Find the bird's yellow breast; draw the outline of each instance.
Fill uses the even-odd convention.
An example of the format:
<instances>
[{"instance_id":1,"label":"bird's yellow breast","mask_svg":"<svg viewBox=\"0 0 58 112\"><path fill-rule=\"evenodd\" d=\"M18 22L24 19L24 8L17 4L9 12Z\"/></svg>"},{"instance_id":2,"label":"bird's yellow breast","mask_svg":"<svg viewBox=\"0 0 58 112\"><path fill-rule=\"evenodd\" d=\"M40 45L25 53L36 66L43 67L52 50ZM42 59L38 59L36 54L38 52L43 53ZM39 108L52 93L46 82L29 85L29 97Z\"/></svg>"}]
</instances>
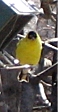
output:
<instances>
[{"instance_id":1,"label":"bird's yellow breast","mask_svg":"<svg viewBox=\"0 0 58 112\"><path fill-rule=\"evenodd\" d=\"M17 45L16 54L16 58L19 59L20 63L23 64L30 64L34 65L38 64L38 63L40 59L42 47L41 40L42 39L38 38L35 40L30 40L26 38L25 38L21 40L20 40L18 44Z\"/></svg>"}]
</instances>

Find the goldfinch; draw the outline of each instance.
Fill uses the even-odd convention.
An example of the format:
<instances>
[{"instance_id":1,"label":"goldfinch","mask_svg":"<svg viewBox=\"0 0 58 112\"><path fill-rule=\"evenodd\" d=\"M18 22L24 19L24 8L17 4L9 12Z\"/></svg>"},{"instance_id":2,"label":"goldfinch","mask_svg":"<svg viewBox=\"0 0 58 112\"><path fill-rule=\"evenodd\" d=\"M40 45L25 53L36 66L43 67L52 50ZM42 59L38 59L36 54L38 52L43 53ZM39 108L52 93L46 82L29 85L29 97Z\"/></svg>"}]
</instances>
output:
<instances>
[{"instance_id":1,"label":"goldfinch","mask_svg":"<svg viewBox=\"0 0 58 112\"><path fill-rule=\"evenodd\" d=\"M30 33L29 31L25 38L23 38L20 40L19 41L17 45L16 52L16 57L19 61L21 65L27 64L32 65L37 65L40 60L42 48L42 42L40 37L38 33L34 31L30 31Z\"/></svg>"}]
</instances>

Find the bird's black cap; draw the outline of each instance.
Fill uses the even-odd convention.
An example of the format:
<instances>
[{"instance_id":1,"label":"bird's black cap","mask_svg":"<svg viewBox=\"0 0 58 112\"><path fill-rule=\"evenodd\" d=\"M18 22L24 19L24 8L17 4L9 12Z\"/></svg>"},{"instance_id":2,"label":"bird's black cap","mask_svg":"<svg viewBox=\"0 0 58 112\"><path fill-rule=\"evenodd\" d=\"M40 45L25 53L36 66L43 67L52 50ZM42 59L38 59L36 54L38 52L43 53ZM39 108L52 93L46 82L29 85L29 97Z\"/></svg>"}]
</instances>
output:
<instances>
[{"instance_id":1,"label":"bird's black cap","mask_svg":"<svg viewBox=\"0 0 58 112\"><path fill-rule=\"evenodd\" d=\"M28 34L28 38L33 40L34 39L38 38L37 37L37 36L36 32L32 31L31 30Z\"/></svg>"}]
</instances>

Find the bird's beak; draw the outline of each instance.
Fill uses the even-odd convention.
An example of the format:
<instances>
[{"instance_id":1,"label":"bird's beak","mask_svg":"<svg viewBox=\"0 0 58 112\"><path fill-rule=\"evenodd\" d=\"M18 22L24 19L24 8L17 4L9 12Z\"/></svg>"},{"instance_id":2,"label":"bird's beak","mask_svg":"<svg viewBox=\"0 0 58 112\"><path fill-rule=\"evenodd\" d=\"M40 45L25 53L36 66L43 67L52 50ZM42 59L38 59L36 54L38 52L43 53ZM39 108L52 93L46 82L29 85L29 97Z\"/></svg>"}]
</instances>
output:
<instances>
[{"instance_id":1,"label":"bird's beak","mask_svg":"<svg viewBox=\"0 0 58 112\"><path fill-rule=\"evenodd\" d=\"M32 37L31 40L35 40L35 37Z\"/></svg>"}]
</instances>

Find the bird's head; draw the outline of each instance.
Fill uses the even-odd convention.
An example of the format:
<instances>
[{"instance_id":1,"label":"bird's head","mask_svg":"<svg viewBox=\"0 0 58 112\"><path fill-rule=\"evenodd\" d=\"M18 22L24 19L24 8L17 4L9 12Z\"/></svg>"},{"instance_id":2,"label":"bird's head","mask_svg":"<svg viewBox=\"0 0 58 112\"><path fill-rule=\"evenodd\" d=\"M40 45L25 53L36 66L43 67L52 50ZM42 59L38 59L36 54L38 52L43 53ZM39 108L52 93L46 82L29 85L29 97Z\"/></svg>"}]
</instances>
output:
<instances>
[{"instance_id":1,"label":"bird's head","mask_svg":"<svg viewBox=\"0 0 58 112\"><path fill-rule=\"evenodd\" d=\"M36 32L32 31L31 30L28 34L28 39L34 40L38 37L37 36Z\"/></svg>"}]
</instances>

